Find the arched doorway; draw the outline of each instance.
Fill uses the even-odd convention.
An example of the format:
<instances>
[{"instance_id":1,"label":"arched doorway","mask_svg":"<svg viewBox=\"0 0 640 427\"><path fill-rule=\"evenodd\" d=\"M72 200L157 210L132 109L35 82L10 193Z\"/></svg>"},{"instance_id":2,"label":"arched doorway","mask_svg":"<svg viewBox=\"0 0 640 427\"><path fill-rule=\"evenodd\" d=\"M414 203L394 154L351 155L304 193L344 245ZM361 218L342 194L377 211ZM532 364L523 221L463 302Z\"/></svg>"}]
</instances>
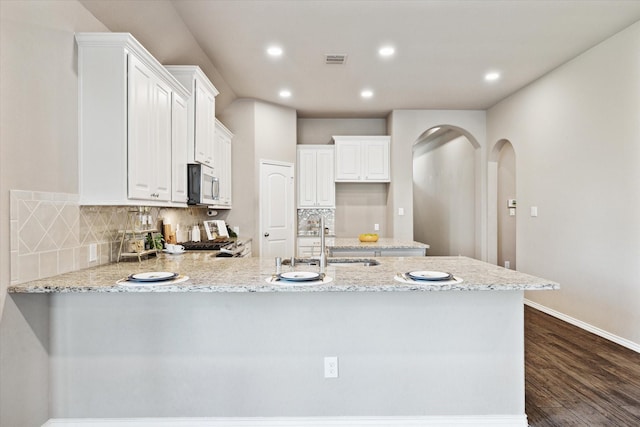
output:
<instances>
[{"instance_id":1,"label":"arched doorway","mask_svg":"<svg viewBox=\"0 0 640 427\"><path fill-rule=\"evenodd\" d=\"M489 235L490 246L489 251L489 262L512 269L516 269L516 223L517 219L516 176L516 164L515 151L510 141L503 139L497 142L490 153L488 170L489 176L489 222L490 226Z\"/></svg>"},{"instance_id":2,"label":"arched doorway","mask_svg":"<svg viewBox=\"0 0 640 427\"><path fill-rule=\"evenodd\" d=\"M480 146L476 139L463 129L448 124L430 128L424 132L413 145L413 220L414 240L430 244L429 254L437 256L460 255L478 258L476 220L478 210L476 196L477 192L476 171L478 150Z\"/></svg>"}]
</instances>

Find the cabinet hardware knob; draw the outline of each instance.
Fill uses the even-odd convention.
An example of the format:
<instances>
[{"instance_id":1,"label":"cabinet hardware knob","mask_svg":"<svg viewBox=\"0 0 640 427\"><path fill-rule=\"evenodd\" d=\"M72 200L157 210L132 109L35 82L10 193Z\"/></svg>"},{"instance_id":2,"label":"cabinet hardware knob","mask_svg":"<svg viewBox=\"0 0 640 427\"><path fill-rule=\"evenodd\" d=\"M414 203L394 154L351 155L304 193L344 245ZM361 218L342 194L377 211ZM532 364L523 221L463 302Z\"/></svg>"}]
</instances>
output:
<instances>
[{"instance_id":1,"label":"cabinet hardware knob","mask_svg":"<svg viewBox=\"0 0 640 427\"><path fill-rule=\"evenodd\" d=\"M269 237L270 234L267 232L265 232L264 235L264 237Z\"/></svg>"}]
</instances>

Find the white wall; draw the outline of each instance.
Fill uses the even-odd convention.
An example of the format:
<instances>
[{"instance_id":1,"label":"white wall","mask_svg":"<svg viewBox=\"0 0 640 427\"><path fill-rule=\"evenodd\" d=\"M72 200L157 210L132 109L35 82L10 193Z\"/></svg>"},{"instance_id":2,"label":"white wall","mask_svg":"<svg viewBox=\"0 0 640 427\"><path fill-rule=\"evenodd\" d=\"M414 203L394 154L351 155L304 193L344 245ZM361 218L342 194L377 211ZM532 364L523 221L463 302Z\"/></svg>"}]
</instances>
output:
<instances>
[{"instance_id":1,"label":"white wall","mask_svg":"<svg viewBox=\"0 0 640 427\"><path fill-rule=\"evenodd\" d=\"M232 145L233 169L233 208L226 219L229 223L239 226L241 235L253 238L253 254L259 256L259 181L259 163L261 159L288 162L296 165L296 111L289 108L251 99L240 99L235 101L220 114L220 119L234 134Z\"/></svg>"},{"instance_id":2,"label":"white wall","mask_svg":"<svg viewBox=\"0 0 640 427\"><path fill-rule=\"evenodd\" d=\"M443 144L425 142L420 144L414 152L413 163L413 204L414 236L415 240L428 243L430 247L427 254L437 256L456 255L475 257L476 217L475 208L476 200L475 196L476 184L475 162L476 150L466 137L460 136Z\"/></svg>"},{"instance_id":3,"label":"white wall","mask_svg":"<svg viewBox=\"0 0 640 427\"><path fill-rule=\"evenodd\" d=\"M510 143L505 143L499 152L497 162L497 185L498 189L496 206L498 219L497 230L497 264L501 266L505 266L505 261L509 261L510 265L509 269L517 269L516 254L516 227L518 215L527 215L526 209L516 209L516 216L510 216L508 205L508 199L516 199L516 185L515 154L513 147Z\"/></svg>"},{"instance_id":4,"label":"white wall","mask_svg":"<svg viewBox=\"0 0 640 427\"><path fill-rule=\"evenodd\" d=\"M476 220L475 227L476 237L475 258L486 259L486 166L485 121L486 115L484 111L422 110L393 110L388 119L388 127L391 137L391 161L392 179L389 192L388 216L393 227L393 237L400 239L414 239L413 196L412 186L413 182L413 145L426 130L439 126L447 125L465 130L480 146L475 155L475 179L476 187L475 191L476 205L474 213ZM405 213L402 217L398 213L398 208L403 208Z\"/></svg>"},{"instance_id":5,"label":"white wall","mask_svg":"<svg viewBox=\"0 0 640 427\"><path fill-rule=\"evenodd\" d=\"M517 261L519 270L560 282L561 291L527 295L533 301L640 345L640 201L640 23L636 23L496 105L488 111L488 139L492 145L504 138L512 143L516 153L517 187L519 216L517 226ZM534 218L527 215L531 206L538 206L539 217Z\"/></svg>"},{"instance_id":6,"label":"white wall","mask_svg":"<svg viewBox=\"0 0 640 427\"><path fill-rule=\"evenodd\" d=\"M255 130L256 160L264 159L281 161L295 164L296 160L296 128L297 124L296 111L290 108L259 101L254 101L255 105Z\"/></svg>"},{"instance_id":7,"label":"white wall","mask_svg":"<svg viewBox=\"0 0 640 427\"><path fill-rule=\"evenodd\" d=\"M387 214L388 192L388 184L384 183L336 183L335 233L337 237L346 238L353 238L362 233L377 233L382 237L393 237L388 222ZM379 230L375 232L374 225L379 223Z\"/></svg>"},{"instance_id":8,"label":"white wall","mask_svg":"<svg viewBox=\"0 0 640 427\"><path fill-rule=\"evenodd\" d=\"M232 142L232 179L233 209L228 213L227 222L239 227L241 236L254 236L257 231L254 215L247 215L247 212L254 212L258 204L257 192L255 185L257 170L254 165L255 153L255 108L252 100L242 99L235 101L220 114L219 118L234 135ZM253 247L257 246L255 240Z\"/></svg>"},{"instance_id":9,"label":"white wall","mask_svg":"<svg viewBox=\"0 0 640 427\"><path fill-rule=\"evenodd\" d=\"M77 148L77 131L78 127L76 51L74 33L80 31L106 31L105 27L76 1L55 2L39 1L0 1L0 152L0 235L9 237L9 189L16 189L68 193L78 193ZM9 238L1 238L0 246L0 426L40 426L48 417L49 382L48 377L48 305L45 297L17 303L13 298L7 298L6 290L10 280L10 265Z\"/></svg>"},{"instance_id":10,"label":"white wall","mask_svg":"<svg viewBox=\"0 0 640 427\"><path fill-rule=\"evenodd\" d=\"M157 1L137 0L117 1L117 8L112 1L79 0L82 4L113 32L129 32L163 65L198 65L220 92L216 99L216 112L222 111L236 99L236 94L222 77L209 58L197 42L177 11L173 2L167 1Z\"/></svg>"},{"instance_id":11,"label":"white wall","mask_svg":"<svg viewBox=\"0 0 640 427\"><path fill-rule=\"evenodd\" d=\"M368 118L298 118L297 144L328 144L332 142L332 136L337 135L387 135L386 123L386 119Z\"/></svg>"},{"instance_id":12,"label":"white wall","mask_svg":"<svg viewBox=\"0 0 640 427\"><path fill-rule=\"evenodd\" d=\"M184 417L409 416L426 415L443 416L522 415L524 411L524 367L522 292L377 292L171 293L53 294L51 312L53 331L51 349L52 379L52 417ZM339 378L323 378L323 357L336 355L339 359Z\"/></svg>"}]
</instances>

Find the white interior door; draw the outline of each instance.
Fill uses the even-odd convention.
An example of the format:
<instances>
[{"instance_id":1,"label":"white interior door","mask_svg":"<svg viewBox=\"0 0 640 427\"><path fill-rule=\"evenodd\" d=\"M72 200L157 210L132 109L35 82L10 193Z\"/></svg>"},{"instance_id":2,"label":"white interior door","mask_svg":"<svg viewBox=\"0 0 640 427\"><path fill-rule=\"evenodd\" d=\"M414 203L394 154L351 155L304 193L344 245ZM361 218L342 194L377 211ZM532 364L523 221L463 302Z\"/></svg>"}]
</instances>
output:
<instances>
[{"instance_id":1,"label":"white interior door","mask_svg":"<svg viewBox=\"0 0 640 427\"><path fill-rule=\"evenodd\" d=\"M260 160L260 256L267 257L289 257L294 256L294 217L295 213L294 200L294 169L293 164L266 160Z\"/></svg>"}]
</instances>

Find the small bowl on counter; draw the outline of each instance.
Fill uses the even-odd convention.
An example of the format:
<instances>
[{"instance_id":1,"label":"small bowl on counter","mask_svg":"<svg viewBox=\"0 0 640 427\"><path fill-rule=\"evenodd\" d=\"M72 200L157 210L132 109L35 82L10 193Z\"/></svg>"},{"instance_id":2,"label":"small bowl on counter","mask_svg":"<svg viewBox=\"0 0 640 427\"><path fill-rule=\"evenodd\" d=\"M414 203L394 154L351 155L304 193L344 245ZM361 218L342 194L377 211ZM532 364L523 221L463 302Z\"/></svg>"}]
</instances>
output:
<instances>
[{"instance_id":1,"label":"small bowl on counter","mask_svg":"<svg viewBox=\"0 0 640 427\"><path fill-rule=\"evenodd\" d=\"M379 237L378 234L372 233L374 234L368 233L366 234L360 234L359 237L359 241L362 242L377 242Z\"/></svg>"}]
</instances>

